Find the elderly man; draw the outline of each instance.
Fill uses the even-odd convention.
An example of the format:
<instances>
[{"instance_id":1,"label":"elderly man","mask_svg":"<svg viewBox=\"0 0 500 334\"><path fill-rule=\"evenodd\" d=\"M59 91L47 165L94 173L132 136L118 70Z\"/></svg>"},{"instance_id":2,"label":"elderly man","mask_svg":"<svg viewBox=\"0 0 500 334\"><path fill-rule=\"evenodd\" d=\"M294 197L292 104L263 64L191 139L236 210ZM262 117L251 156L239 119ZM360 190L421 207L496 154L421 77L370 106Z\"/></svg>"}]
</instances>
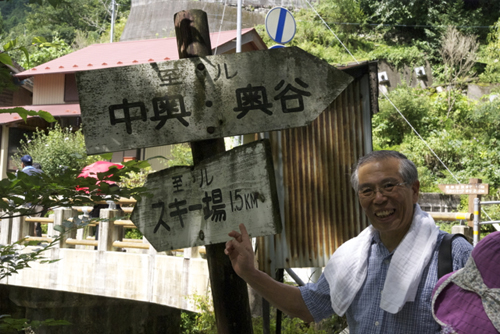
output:
<instances>
[{"instance_id":1,"label":"elderly man","mask_svg":"<svg viewBox=\"0 0 500 334\"><path fill-rule=\"evenodd\" d=\"M291 316L298 317L308 322L321 320L335 313L342 316L346 314L351 334L358 333L402 333L406 334L439 333L440 327L433 319L431 311L431 293L438 279L437 270L439 246L446 232L439 231L431 216L422 211L417 203L420 186L416 166L402 154L394 151L375 151L359 159L351 179L352 186L358 193L360 203L371 224L356 237L346 242L334 253L317 283L311 283L299 288L277 282L254 267L254 256L249 236L244 226L240 225L241 233L234 231L228 234L234 238L227 242L225 252L229 257L236 273L273 305ZM452 244L453 271L463 267L473 247L463 238L455 238Z\"/></svg>"}]
</instances>

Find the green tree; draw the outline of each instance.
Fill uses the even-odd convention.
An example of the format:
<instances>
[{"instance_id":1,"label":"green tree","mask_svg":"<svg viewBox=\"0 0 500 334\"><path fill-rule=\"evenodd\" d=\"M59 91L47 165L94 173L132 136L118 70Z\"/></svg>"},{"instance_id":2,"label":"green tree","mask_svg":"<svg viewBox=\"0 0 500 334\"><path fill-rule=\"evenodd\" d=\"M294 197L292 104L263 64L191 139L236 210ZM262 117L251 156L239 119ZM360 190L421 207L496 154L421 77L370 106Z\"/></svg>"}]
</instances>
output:
<instances>
[{"instance_id":1,"label":"green tree","mask_svg":"<svg viewBox=\"0 0 500 334\"><path fill-rule=\"evenodd\" d=\"M481 59L486 65L485 71L479 75L480 81L488 83L500 83L500 18L492 28L488 36L488 44L483 48L483 52L481 54Z\"/></svg>"},{"instance_id":2,"label":"green tree","mask_svg":"<svg viewBox=\"0 0 500 334\"><path fill-rule=\"evenodd\" d=\"M425 137L428 133L437 128L439 120L430 110L433 108L431 96L427 90L413 89L407 86L401 86L388 93L389 99L381 98L379 102L379 112L373 116L372 123L374 149L381 149L395 146L401 144L406 136L413 133L411 128L401 115L401 113L415 129ZM398 110L394 108L393 104L397 106Z\"/></svg>"},{"instance_id":3,"label":"green tree","mask_svg":"<svg viewBox=\"0 0 500 334\"><path fill-rule=\"evenodd\" d=\"M366 16L359 6L359 2L354 0L330 0L320 2L317 9L322 18L332 27L333 27L338 31L345 33L353 33L361 31L362 26L366 18Z\"/></svg>"},{"instance_id":4,"label":"green tree","mask_svg":"<svg viewBox=\"0 0 500 334\"><path fill-rule=\"evenodd\" d=\"M19 152L13 156L14 161L20 166L20 157L26 154L31 155L34 161L40 163L45 173L52 176L56 176L60 174L62 169L68 168L76 170L80 170L85 166L100 159L100 156L87 156L86 151L85 144L83 135L80 129L73 132L71 128L61 128L60 124L55 123L53 128L47 131L41 130L37 130L32 136L28 136L21 142Z\"/></svg>"},{"instance_id":5,"label":"green tree","mask_svg":"<svg viewBox=\"0 0 500 334\"><path fill-rule=\"evenodd\" d=\"M32 34L50 39L54 31L58 32L60 37L65 40L68 45L72 44L76 36L76 31L84 31L89 34L93 33L99 36L106 32L109 28L111 21L111 0L74 0L70 1L61 1L57 7L38 5L40 4L32 4L28 7L31 9L27 16L25 27ZM118 7L117 16L118 19L130 9L131 0L117 0Z\"/></svg>"},{"instance_id":6,"label":"green tree","mask_svg":"<svg viewBox=\"0 0 500 334\"><path fill-rule=\"evenodd\" d=\"M32 68L52 60L63 56L67 54L72 52L73 50L66 42L59 37L57 32L55 32L52 38L52 42L47 42L43 37L35 38L32 42L29 57L25 61L21 61L20 65L26 69Z\"/></svg>"}]
</instances>

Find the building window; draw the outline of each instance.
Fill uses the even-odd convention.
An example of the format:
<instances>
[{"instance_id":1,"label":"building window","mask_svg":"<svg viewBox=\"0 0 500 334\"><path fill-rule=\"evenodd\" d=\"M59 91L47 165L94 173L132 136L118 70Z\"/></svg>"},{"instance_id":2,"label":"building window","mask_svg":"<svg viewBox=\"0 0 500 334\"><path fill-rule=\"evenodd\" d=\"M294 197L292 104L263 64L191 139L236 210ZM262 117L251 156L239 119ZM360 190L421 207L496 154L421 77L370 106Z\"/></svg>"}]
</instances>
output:
<instances>
[{"instance_id":1,"label":"building window","mask_svg":"<svg viewBox=\"0 0 500 334\"><path fill-rule=\"evenodd\" d=\"M79 100L78 92L76 82L76 78L75 74L66 74L65 76L65 80L64 101L67 102L78 102Z\"/></svg>"}]
</instances>

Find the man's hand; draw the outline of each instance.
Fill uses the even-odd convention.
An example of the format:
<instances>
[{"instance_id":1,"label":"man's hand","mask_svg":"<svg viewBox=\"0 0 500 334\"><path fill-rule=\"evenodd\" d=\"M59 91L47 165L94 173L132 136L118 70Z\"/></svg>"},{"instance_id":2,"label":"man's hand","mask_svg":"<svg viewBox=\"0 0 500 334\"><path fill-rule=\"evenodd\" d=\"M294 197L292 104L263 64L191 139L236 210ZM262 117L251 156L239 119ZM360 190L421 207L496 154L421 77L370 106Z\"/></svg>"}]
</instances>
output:
<instances>
[{"instance_id":1,"label":"man's hand","mask_svg":"<svg viewBox=\"0 0 500 334\"><path fill-rule=\"evenodd\" d=\"M239 224L240 233L232 230L229 234L233 239L226 243L225 254L229 256L231 262L235 272L253 288L256 292L267 300L274 306L280 309L287 314L294 317L299 317L308 323L314 320L302 298L301 294L298 288L293 286L281 283L276 281L266 274L255 268L254 259L254 254L250 238L244 224Z\"/></svg>"},{"instance_id":2,"label":"man's hand","mask_svg":"<svg viewBox=\"0 0 500 334\"><path fill-rule=\"evenodd\" d=\"M234 238L226 243L225 254L229 256L231 262L234 270L241 278L246 279L252 272L255 268L254 261L254 254L250 238L248 233L244 224L240 224L239 227L241 233L233 230L227 235Z\"/></svg>"}]
</instances>

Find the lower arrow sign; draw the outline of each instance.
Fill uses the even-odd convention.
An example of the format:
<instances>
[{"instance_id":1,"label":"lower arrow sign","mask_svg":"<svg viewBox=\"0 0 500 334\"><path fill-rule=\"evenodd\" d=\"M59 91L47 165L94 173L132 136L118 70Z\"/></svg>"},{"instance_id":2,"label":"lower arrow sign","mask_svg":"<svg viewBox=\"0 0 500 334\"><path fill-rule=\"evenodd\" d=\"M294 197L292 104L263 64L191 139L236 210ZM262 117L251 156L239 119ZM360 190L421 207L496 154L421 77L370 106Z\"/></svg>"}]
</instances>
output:
<instances>
[{"instance_id":1,"label":"lower arrow sign","mask_svg":"<svg viewBox=\"0 0 500 334\"><path fill-rule=\"evenodd\" d=\"M266 139L239 147L204 161L195 167L174 167L149 175L145 185L150 191L153 197L145 197L135 206L131 219L157 251L163 251L228 241L227 233L233 230L238 230L239 223L244 223L252 237L281 233L281 224L270 145Z\"/></svg>"}]
</instances>

